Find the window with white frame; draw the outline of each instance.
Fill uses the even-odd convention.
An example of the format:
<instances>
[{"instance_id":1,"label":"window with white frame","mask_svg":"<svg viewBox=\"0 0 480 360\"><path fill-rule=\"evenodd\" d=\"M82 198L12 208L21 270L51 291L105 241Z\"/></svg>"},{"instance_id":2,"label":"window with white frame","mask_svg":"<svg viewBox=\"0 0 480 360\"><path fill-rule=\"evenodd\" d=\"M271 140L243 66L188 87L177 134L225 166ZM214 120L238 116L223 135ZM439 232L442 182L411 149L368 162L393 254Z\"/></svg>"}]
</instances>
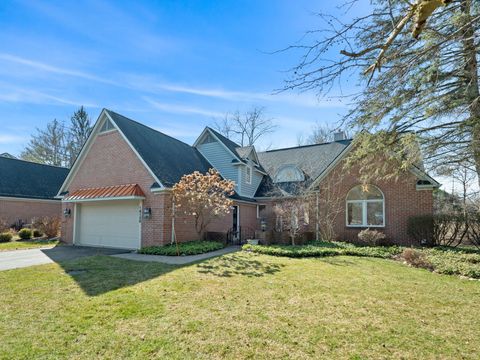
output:
<instances>
[{"instance_id":1,"label":"window with white frame","mask_svg":"<svg viewBox=\"0 0 480 360\"><path fill-rule=\"evenodd\" d=\"M109 131L115 129L114 125L112 124L110 120L107 119L102 126L100 130L101 133Z\"/></svg>"},{"instance_id":2,"label":"window with white frame","mask_svg":"<svg viewBox=\"0 0 480 360\"><path fill-rule=\"evenodd\" d=\"M251 184L252 182L252 166L250 165L249 164L246 168L246 182L247 184Z\"/></svg>"},{"instance_id":3,"label":"window with white frame","mask_svg":"<svg viewBox=\"0 0 480 360\"><path fill-rule=\"evenodd\" d=\"M352 227L385 227L385 210L383 193L375 185L358 185L351 189L347 195L346 202L346 218L347 226Z\"/></svg>"}]
</instances>

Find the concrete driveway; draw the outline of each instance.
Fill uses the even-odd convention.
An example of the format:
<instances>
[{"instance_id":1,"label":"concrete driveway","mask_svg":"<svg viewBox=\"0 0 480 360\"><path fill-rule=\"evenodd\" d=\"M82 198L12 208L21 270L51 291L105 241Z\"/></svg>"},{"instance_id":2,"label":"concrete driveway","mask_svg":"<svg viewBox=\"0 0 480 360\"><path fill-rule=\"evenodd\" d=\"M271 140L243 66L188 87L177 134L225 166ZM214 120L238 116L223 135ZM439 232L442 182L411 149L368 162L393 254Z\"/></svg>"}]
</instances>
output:
<instances>
[{"instance_id":1,"label":"concrete driveway","mask_svg":"<svg viewBox=\"0 0 480 360\"><path fill-rule=\"evenodd\" d=\"M131 252L128 250L118 249L86 247L64 246L58 246L52 248L20 250L0 252L0 271L37 265L73 260L78 258L96 255L111 255Z\"/></svg>"}]
</instances>

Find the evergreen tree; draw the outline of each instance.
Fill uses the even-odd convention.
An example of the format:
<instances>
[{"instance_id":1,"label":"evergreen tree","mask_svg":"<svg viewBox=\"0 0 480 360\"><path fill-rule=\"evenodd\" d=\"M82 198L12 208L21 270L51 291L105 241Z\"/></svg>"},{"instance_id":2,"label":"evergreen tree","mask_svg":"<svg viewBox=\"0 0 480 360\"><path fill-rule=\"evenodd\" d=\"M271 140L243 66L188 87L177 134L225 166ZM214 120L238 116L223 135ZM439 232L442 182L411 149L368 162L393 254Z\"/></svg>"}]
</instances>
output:
<instances>
[{"instance_id":1,"label":"evergreen tree","mask_svg":"<svg viewBox=\"0 0 480 360\"><path fill-rule=\"evenodd\" d=\"M69 166L71 166L80 152L84 144L88 138L90 134L93 127L90 118L82 105L78 110L73 113L70 120L70 127L68 133L68 142L67 147Z\"/></svg>"}]
</instances>

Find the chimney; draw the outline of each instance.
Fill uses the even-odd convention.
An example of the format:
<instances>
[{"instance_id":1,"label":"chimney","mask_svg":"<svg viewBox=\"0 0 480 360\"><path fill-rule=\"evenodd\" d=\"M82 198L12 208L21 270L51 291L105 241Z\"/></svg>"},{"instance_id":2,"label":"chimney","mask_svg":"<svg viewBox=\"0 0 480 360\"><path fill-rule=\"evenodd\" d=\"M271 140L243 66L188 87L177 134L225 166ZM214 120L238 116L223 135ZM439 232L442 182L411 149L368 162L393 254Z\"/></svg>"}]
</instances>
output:
<instances>
[{"instance_id":1,"label":"chimney","mask_svg":"<svg viewBox=\"0 0 480 360\"><path fill-rule=\"evenodd\" d=\"M346 135L345 131L336 131L338 132L334 132L334 141L339 141L346 140Z\"/></svg>"}]
</instances>

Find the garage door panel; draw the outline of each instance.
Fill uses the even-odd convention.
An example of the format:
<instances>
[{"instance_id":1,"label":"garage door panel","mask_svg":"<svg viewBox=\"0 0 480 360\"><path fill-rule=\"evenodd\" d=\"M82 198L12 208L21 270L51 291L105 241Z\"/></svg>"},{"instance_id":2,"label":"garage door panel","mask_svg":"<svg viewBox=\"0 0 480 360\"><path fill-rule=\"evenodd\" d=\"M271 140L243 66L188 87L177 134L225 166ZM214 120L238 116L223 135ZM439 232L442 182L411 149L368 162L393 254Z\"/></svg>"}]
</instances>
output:
<instances>
[{"instance_id":1,"label":"garage door panel","mask_svg":"<svg viewBox=\"0 0 480 360\"><path fill-rule=\"evenodd\" d=\"M139 247L140 226L139 219L139 206L138 202L133 202L109 202L82 204L79 206L78 217L78 234L76 243L79 245L90 246L112 247L134 249Z\"/></svg>"}]
</instances>

